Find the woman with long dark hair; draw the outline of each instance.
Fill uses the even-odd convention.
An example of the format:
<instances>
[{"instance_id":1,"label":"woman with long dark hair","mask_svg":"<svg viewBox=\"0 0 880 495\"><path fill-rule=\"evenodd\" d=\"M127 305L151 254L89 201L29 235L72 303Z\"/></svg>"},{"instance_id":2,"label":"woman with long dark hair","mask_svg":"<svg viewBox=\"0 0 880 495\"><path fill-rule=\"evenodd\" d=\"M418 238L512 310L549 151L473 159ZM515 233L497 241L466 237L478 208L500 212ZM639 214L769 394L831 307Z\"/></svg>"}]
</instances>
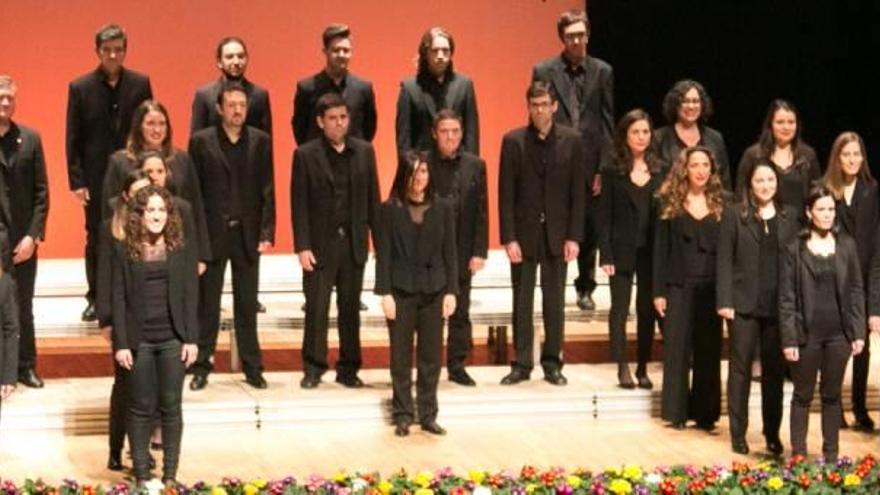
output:
<instances>
[{"instance_id":1,"label":"woman with long dark hair","mask_svg":"<svg viewBox=\"0 0 880 495\"><path fill-rule=\"evenodd\" d=\"M858 355L863 350L866 328L863 283L856 244L847 234L837 232L835 225L835 202L832 190L818 185L809 191L804 205L808 226L801 235L787 245L783 253L779 283L779 302L780 330L784 355L791 365L794 390L791 401L791 439L793 455L806 455L809 415L817 378L821 374L820 390L822 409L821 413L823 444L822 451L826 461L836 462L838 454L838 439L841 416L841 387L850 355Z\"/></svg>"},{"instance_id":2,"label":"woman with long dark hair","mask_svg":"<svg viewBox=\"0 0 880 495\"><path fill-rule=\"evenodd\" d=\"M604 190L600 198L598 210L600 265L609 277L611 304L609 319L612 358L618 365L618 386L627 389L636 388L627 361L626 340L626 323L629 311L634 277L637 281L636 305L637 315L637 359L636 378L640 388L651 389L653 385L647 374L646 366L651 356L656 316L652 301L652 255L656 209L653 197L661 181L661 162L651 145L652 126L650 116L642 109L635 109L623 116L615 129L612 165L601 172Z\"/></svg>"},{"instance_id":3,"label":"woman with long dark hair","mask_svg":"<svg viewBox=\"0 0 880 495\"><path fill-rule=\"evenodd\" d=\"M663 373L661 417L676 429L684 428L688 419L694 419L700 428L711 432L720 416L721 385L720 380L721 340L721 320L716 311L715 282L716 256L719 228L725 200L718 169L711 150L700 146L684 149L658 191L659 209L653 256L654 286L654 306L660 317L664 317ZM692 384L689 378L691 361L693 365Z\"/></svg>"},{"instance_id":4,"label":"woman with long dark hair","mask_svg":"<svg viewBox=\"0 0 880 495\"><path fill-rule=\"evenodd\" d=\"M741 175L749 182L741 190L738 203L724 210L718 247L716 289L718 314L728 322L730 349L727 395L732 448L734 452L745 454L750 451L746 438L748 424L748 402L751 384L751 365L756 347L760 349L761 373L761 403L764 435L768 451L779 456L783 450L779 432L782 417L783 385L785 374L785 362L780 345L778 317L778 269L780 253L799 228L799 213L795 209L783 206L778 200L778 176L773 166L766 163L758 163Z\"/></svg>"}]
</instances>

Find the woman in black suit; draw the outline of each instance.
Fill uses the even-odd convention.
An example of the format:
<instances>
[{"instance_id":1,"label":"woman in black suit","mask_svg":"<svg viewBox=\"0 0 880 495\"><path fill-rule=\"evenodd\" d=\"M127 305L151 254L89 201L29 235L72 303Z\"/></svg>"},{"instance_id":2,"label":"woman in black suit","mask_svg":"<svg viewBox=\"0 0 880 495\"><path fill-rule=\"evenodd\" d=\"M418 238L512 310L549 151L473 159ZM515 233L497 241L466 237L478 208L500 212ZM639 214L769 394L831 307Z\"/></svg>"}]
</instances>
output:
<instances>
[{"instance_id":1,"label":"woman in black suit","mask_svg":"<svg viewBox=\"0 0 880 495\"><path fill-rule=\"evenodd\" d=\"M659 207L653 254L654 288L654 306L660 317L664 317L663 373L661 417L677 429L684 428L688 419L695 420L699 428L711 431L720 416L721 385L720 380L721 336L721 320L716 312L715 295L716 252L720 222L724 205L723 189L712 151L704 147L691 147L683 151L658 191ZM689 385L689 371L691 360L693 364L693 383Z\"/></svg>"},{"instance_id":2,"label":"woman in black suit","mask_svg":"<svg viewBox=\"0 0 880 495\"><path fill-rule=\"evenodd\" d=\"M112 295L113 345L116 362L128 371L129 407L128 431L132 452L134 477L140 483L150 478L148 449L152 427L152 419L157 408L161 415L163 438L163 482L174 484L178 464L182 429L181 397L185 370L197 357L198 320L197 315L198 283L196 246L184 239L182 221L170 194L163 188L151 185L140 189L129 202L128 220L124 228L124 238L116 238L113 247L111 268L113 284Z\"/></svg>"},{"instance_id":3,"label":"woman in black suit","mask_svg":"<svg viewBox=\"0 0 880 495\"><path fill-rule=\"evenodd\" d=\"M836 202L836 222L841 232L845 233L855 240L864 287L868 290L868 278L872 259L875 255L877 227L880 220L880 196L878 196L878 186L870 171L862 138L854 132L845 132L837 137L832 146L823 183L831 190ZM863 431L873 431L874 423L867 411L866 400L867 382L870 358L870 339L866 338L863 352L856 356L853 361L852 401L855 418L854 428Z\"/></svg>"},{"instance_id":4,"label":"woman in black suit","mask_svg":"<svg viewBox=\"0 0 880 495\"><path fill-rule=\"evenodd\" d=\"M710 150L713 154L723 188L731 191L731 181L728 156L725 142L721 133L706 124L713 113L712 100L701 83L687 79L676 82L666 95L663 102L663 112L668 125L657 129L653 136L654 145L666 167L669 167L677 160L682 150L689 147L702 146ZM667 168L663 170L664 177L669 172Z\"/></svg>"},{"instance_id":5,"label":"woman in black suit","mask_svg":"<svg viewBox=\"0 0 880 495\"><path fill-rule=\"evenodd\" d=\"M443 321L454 312L457 292L457 262L453 212L449 205L433 197L426 156L409 153L407 157L398 194L394 192L383 205L377 242L377 253L375 293L382 296L382 307L388 323L391 347L391 369L393 392L392 405L396 436L406 436L414 419L412 392L412 375L413 335L418 332L417 357L417 390L419 419L421 430L441 436L446 431L437 424L437 389L441 365Z\"/></svg>"},{"instance_id":6,"label":"woman in black suit","mask_svg":"<svg viewBox=\"0 0 880 495\"><path fill-rule=\"evenodd\" d=\"M801 212L807 192L811 186L820 176L819 164L814 149L801 140L801 124L797 110L792 104L784 100L776 99L769 106L758 141L746 149L739 164L736 188L738 198L747 182L743 175L757 163L769 163L775 167L781 179L779 186L779 197L782 204L792 206Z\"/></svg>"},{"instance_id":7,"label":"woman in black suit","mask_svg":"<svg viewBox=\"0 0 880 495\"><path fill-rule=\"evenodd\" d=\"M747 181L737 204L724 210L718 247L716 290L718 315L727 320L730 339L730 353L727 392L732 449L735 453L748 454L749 448L746 438L748 423L748 404L751 382L751 366L756 346L760 349L762 369L761 382L761 402L764 434L768 451L777 456L784 451L779 436L782 415L783 385L785 374L785 361L781 351L778 322L778 259L783 248L796 233L800 225L798 212L792 208L783 207L778 200L778 177L773 165L758 163L742 175Z\"/></svg>"},{"instance_id":8,"label":"woman in black suit","mask_svg":"<svg viewBox=\"0 0 880 495\"><path fill-rule=\"evenodd\" d=\"M831 189L819 186L808 192L805 210L809 223L803 234L787 245L782 257L779 287L780 330L785 357L791 364L794 387L791 403L791 439L793 455L806 455L809 412L818 375L822 375L820 389L822 409L823 454L827 462L836 462L838 453L838 437L841 415L841 389L849 355L858 355L863 349L866 329L864 292L857 247L853 239L835 228L835 201Z\"/></svg>"},{"instance_id":9,"label":"woman in black suit","mask_svg":"<svg viewBox=\"0 0 880 495\"><path fill-rule=\"evenodd\" d=\"M653 196L661 181L660 160L651 146L652 126L650 116L642 109L634 109L622 117L615 131L612 165L601 172L604 191L600 197L598 214L599 232L600 265L610 279L611 303L609 322L612 358L618 363L618 380L620 388L631 389L636 387L627 361L626 340L626 323L629 311L634 275L638 280L636 299L638 348L636 376L639 388L650 389L654 387L647 374L646 365L651 356L656 315L652 302L652 253L656 210Z\"/></svg>"}]
</instances>

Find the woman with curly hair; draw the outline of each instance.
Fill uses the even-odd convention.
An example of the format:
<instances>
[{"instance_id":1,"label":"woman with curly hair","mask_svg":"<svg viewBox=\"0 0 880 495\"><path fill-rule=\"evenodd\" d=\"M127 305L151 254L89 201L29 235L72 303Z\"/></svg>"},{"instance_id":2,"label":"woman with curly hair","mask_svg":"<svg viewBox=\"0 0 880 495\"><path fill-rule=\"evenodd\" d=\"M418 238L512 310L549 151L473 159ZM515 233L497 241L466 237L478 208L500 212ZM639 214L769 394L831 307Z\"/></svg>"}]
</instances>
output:
<instances>
[{"instance_id":1,"label":"woman with curly hair","mask_svg":"<svg viewBox=\"0 0 880 495\"><path fill-rule=\"evenodd\" d=\"M174 484L178 465L182 427L181 399L185 369L196 359L198 331L197 305L198 295L197 248L190 242L185 242L181 218L172 197L164 188L150 185L139 190L129 201L129 213L121 237L116 236L112 254L112 307L114 356L119 365L126 370L129 395L128 433L132 451L134 477L140 484L150 478L149 457L148 451L154 413L158 408L161 418L163 437L163 482Z\"/></svg>"},{"instance_id":2,"label":"woman with curly hair","mask_svg":"<svg viewBox=\"0 0 880 495\"><path fill-rule=\"evenodd\" d=\"M714 155L708 148L699 146L684 149L658 191L659 212L654 245L654 306L660 316L666 318L664 325L664 354L661 417L677 429L684 428L688 419L694 419L700 428L711 432L720 415L721 384L720 380L721 322L715 307L715 272L719 227L725 199ZM693 363L693 382L688 383L691 359Z\"/></svg>"}]
</instances>

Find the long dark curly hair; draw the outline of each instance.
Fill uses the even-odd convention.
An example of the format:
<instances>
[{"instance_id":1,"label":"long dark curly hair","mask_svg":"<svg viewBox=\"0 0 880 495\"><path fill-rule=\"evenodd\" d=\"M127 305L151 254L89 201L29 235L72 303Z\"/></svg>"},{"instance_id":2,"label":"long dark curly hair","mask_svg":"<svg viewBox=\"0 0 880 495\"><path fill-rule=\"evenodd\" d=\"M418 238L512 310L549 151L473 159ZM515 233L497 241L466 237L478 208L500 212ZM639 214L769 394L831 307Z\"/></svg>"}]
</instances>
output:
<instances>
[{"instance_id":1,"label":"long dark curly hair","mask_svg":"<svg viewBox=\"0 0 880 495\"><path fill-rule=\"evenodd\" d=\"M144 215L149 199L154 196L159 196L164 202L167 213L167 222L162 233L167 251L171 252L181 248L184 242L183 235L182 221L178 210L170 193L164 188L153 185L149 185L137 191L133 197L128 200L128 217L125 226L125 241L128 255L133 260L141 260L143 255L143 246L148 242L149 234L143 223Z\"/></svg>"},{"instance_id":2,"label":"long dark curly hair","mask_svg":"<svg viewBox=\"0 0 880 495\"><path fill-rule=\"evenodd\" d=\"M709 158L711 166L711 174L704 193L710 213L719 221L723 210L724 198L723 191L714 154L707 148L700 145L683 149L661 186L657 194L660 201L660 218L665 220L679 217L686 212L685 206L689 190L688 171L687 164L692 154L699 152L705 153Z\"/></svg>"}]
</instances>

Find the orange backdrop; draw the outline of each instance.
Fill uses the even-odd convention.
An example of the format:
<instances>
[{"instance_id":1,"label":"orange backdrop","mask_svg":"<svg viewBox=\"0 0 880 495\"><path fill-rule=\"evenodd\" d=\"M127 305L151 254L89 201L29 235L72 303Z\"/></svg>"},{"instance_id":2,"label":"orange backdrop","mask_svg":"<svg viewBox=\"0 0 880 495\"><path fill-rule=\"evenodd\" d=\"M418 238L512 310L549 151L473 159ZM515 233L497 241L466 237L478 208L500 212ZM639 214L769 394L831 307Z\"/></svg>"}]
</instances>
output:
<instances>
[{"instance_id":1,"label":"orange backdrop","mask_svg":"<svg viewBox=\"0 0 880 495\"><path fill-rule=\"evenodd\" d=\"M583 0L318 0L255 0L247 3L224 0L154 0L146 3L123 0L70 0L62 2L6 2L3 6L4 27L0 31L0 44L3 48L0 72L14 76L19 86L16 121L37 128L42 134L50 180L51 206L46 243L41 248L41 257L81 257L84 243L84 214L68 191L64 143L67 82L97 66L93 42L95 29L107 22L120 23L130 35L126 66L151 75L154 93L169 108L176 146L186 147L192 95L197 86L217 77L214 54L216 42L225 35L240 35L247 42L250 56L249 79L268 88L272 100L277 208L277 243L274 252L291 252L290 200L289 196L290 160L294 146L290 124L294 83L322 68L320 35L326 23L345 22L352 26L355 48L352 71L374 82L380 115L376 142L383 195L387 193L396 165L394 149L394 117L399 81L415 72L414 58L420 34L432 25L443 25L456 39L455 67L474 78L481 120L481 149L488 166L490 197L490 233L493 247L498 243L496 198L498 157L502 133L525 123L524 91L534 63L562 49L555 33L555 19L562 10L584 6Z\"/></svg>"}]
</instances>

